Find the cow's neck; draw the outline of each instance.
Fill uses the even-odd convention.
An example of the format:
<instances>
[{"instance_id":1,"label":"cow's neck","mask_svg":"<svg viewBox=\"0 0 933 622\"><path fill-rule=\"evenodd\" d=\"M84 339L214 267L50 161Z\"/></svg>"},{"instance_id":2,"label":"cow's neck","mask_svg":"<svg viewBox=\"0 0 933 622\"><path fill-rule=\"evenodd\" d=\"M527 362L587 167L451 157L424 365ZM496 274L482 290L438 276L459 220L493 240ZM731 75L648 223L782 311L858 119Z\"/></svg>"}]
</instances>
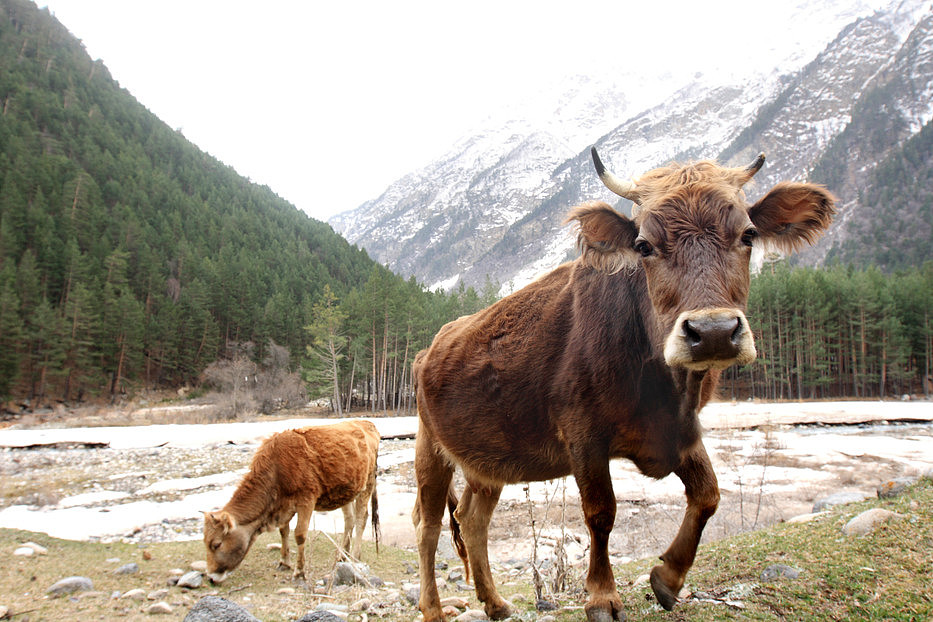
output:
<instances>
[{"instance_id":1,"label":"cow's neck","mask_svg":"<svg viewBox=\"0 0 933 622\"><path fill-rule=\"evenodd\" d=\"M224 509L234 517L239 525L246 527L256 534L270 529L274 519L274 500L277 495L273 495L272 483L268 477L261 477L251 470L244 478Z\"/></svg>"}]
</instances>

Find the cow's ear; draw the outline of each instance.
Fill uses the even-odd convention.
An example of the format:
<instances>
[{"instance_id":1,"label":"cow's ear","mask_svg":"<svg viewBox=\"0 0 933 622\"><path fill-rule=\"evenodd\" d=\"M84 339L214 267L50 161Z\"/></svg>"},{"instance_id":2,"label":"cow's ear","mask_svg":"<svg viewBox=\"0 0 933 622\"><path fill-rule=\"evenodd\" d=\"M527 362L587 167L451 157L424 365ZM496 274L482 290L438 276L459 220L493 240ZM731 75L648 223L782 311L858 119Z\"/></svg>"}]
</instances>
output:
<instances>
[{"instance_id":1,"label":"cow's ear","mask_svg":"<svg viewBox=\"0 0 933 622\"><path fill-rule=\"evenodd\" d=\"M579 227L578 242L585 263L597 270L608 273L615 273L626 267L634 265L639 257L633 247L637 234L637 228L634 222L617 212L604 202L591 202L576 207L572 209L565 222L577 221Z\"/></svg>"},{"instance_id":2,"label":"cow's ear","mask_svg":"<svg viewBox=\"0 0 933 622\"><path fill-rule=\"evenodd\" d=\"M750 207L748 213L762 240L770 243L786 252L792 252L804 243L812 244L828 227L835 212L835 197L824 188L815 184L783 182L777 185L754 205Z\"/></svg>"},{"instance_id":3,"label":"cow's ear","mask_svg":"<svg viewBox=\"0 0 933 622\"><path fill-rule=\"evenodd\" d=\"M225 511L220 511L218 512L205 513L205 518L212 523L226 535L235 529L237 525L235 518Z\"/></svg>"}]
</instances>

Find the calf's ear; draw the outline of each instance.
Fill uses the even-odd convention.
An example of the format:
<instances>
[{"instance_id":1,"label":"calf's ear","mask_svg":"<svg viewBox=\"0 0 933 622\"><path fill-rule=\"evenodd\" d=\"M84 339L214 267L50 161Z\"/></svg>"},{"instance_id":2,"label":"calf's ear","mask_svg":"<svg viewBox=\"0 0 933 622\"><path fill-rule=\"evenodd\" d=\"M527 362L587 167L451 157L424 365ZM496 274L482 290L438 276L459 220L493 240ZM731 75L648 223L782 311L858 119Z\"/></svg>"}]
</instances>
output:
<instances>
[{"instance_id":1,"label":"calf's ear","mask_svg":"<svg viewBox=\"0 0 933 622\"><path fill-rule=\"evenodd\" d=\"M221 529L224 535L228 534L235 529L237 525L235 518L231 516L228 512L222 511L206 513L205 511L205 519L214 525L216 528Z\"/></svg>"},{"instance_id":2,"label":"calf's ear","mask_svg":"<svg viewBox=\"0 0 933 622\"><path fill-rule=\"evenodd\" d=\"M811 244L827 229L835 212L835 197L824 188L816 184L783 182L775 186L761 199L748 209L748 213L762 240L770 243L786 252L793 252L805 242Z\"/></svg>"},{"instance_id":3,"label":"calf's ear","mask_svg":"<svg viewBox=\"0 0 933 622\"><path fill-rule=\"evenodd\" d=\"M576 221L579 228L577 241L582 253L583 261L594 269L611 274L634 265L638 257L633 245L638 233L637 228L633 221L617 212L604 202L590 202L573 208L567 218L564 224Z\"/></svg>"}]
</instances>

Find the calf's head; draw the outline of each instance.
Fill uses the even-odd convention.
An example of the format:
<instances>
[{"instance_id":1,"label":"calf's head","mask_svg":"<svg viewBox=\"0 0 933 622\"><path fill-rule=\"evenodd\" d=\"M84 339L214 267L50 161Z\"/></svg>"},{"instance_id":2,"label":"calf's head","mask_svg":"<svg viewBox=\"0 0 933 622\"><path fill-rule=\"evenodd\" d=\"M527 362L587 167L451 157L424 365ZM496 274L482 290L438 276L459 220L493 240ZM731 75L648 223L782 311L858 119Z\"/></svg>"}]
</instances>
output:
<instances>
[{"instance_id":1,"label":"calf's head","mask_svg":"<svg viewBox=\"0 0 933 622\"><path fill-rule=\"evenodd\" d=\"M204 512L204 541L206 549L207 575L213 582L220 583L224 581L229 573L239 565L248 551L252 542L252 536L246 528L237 525L236 521L227 511Z\"/></svg>"},{"instance_id":2,"label":"calf's head","mask_svg":"<svg viewBox=\"0 0 933 622\"><path fill-rule=\"evenodd\" d=\"M668 366L699 371L750 363L756 356L754 339L744 313L749 290L752 245L763 242L789 252L805 242L813 242L828 226L834 213L834 197L820 186L806 183L779 183L752 206L746 203L741 189L763 165L763 155L744 168L726 168L707 161L664 167L650 171L635 182L623 181L604 168L594 147L592 154L599 178L610 190L634 202L633 218L626 218L601 201L574 208L568 220L578 220L583 261L598 270L612 273L642 265L647 280L648 292L663 338L663 355Z\"/></svg>"}]
</instances>

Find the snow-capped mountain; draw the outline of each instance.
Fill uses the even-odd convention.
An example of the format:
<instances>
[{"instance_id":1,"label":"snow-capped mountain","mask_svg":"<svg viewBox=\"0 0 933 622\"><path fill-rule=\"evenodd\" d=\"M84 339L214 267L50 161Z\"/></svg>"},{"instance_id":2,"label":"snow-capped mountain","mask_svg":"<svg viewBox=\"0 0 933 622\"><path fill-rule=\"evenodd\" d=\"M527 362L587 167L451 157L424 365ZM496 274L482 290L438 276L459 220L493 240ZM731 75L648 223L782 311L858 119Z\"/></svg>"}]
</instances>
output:
<instances>
[{"instance_id":1,"label":"snow-capped mountain","mask_svg":"<svg viewBox=\"0 0 933 622\"><path fill-rule=\"evenodd\" d=\"M805 2L794 8L800 24L781 46L767 50L773 60L765 71L739 64L691 76L655 75L577 76L552 93L536 94L529 105L506 111L507 119L494 119L453 146L445 156L395 182L380 197L330 220L336 230L402 275L412 275L432 287L453 287L459 282L481 286L488 276L502 284L504 292L519 287L573 255L573 236L562 220L570 207L588 199L617 200L597 181L589 157L589 146L595 144L611 169L624 178L673 160L715 158L732 165L746 164L762 151L767 154L767 165L747 191L751 200L779 180L811 179L828 185L841 198L842 212L830 235L804 258L817 264L848 239L847 229L865 207L859 203L876 165L929 123L933 110L933 8L928 0L904 0L889 3ZM888 129L878 132L879 116ZM843 159L833 166L832 156Z\"/></svg>"}]
</instances>

